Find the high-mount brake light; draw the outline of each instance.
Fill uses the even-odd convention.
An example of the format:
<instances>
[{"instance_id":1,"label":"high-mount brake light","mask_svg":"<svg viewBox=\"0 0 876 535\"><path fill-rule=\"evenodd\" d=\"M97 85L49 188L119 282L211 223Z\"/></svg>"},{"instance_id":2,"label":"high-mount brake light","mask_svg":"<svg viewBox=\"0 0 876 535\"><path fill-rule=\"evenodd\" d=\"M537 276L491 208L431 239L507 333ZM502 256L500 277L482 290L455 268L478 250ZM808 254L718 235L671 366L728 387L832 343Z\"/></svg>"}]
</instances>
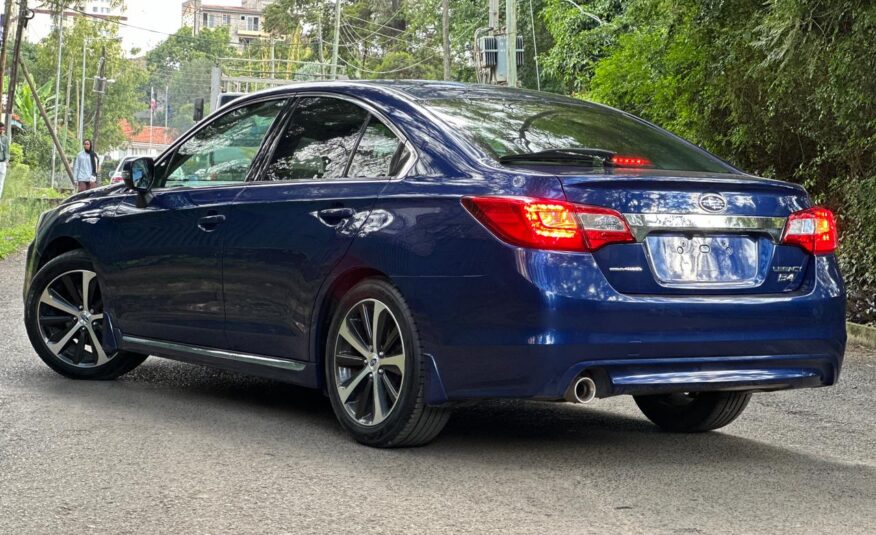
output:
<instances>
[{"instance_id":1,"label":"high-mount brake light","mask_svg":"<svg viewBox=\"0 0 876 535\"><path fill-rule=\"evenodd\" d=\"M649 167L653 165L649 159L640 156L618 155L613 155L609 161L612 165L619 167Z\"/></svg>"},{"instance_id":2,"label":"high-mount brake light","mask_svg":"<svg viewBox=\"0 0 876 535\"><path fill-rule=\"evenodd\" d=\"M562 201L524 197L464 197L461 202L472 215L500 239L513 245L545 250L592 252L607 244L634 242L634 238L623 216L616 211L607 208L579 205Z\"/></svg>"},{"instance_id":3,"label":"high-mount brake light","mask_svg":"<svg viewBox=\"0 0 876 535\"><path fill-rule=\"evenodd\" d=\"M815 207L792 213L788 218L783 236L782 243L799 246L812 254L824 254L833 253L837 247L837 229L833 213L828 209L821 207Z\"/></svg>"}]
</instances>

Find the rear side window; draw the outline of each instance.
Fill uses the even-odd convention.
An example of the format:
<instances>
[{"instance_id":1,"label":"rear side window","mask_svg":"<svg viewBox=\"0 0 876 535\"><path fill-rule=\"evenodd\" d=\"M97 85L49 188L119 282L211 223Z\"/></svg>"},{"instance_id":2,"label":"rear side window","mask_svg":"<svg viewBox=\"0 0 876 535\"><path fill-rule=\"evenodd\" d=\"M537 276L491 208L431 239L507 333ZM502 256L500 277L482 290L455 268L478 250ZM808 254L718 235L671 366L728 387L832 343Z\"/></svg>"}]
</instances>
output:
<instances>
[{"instance_id":1,"label":"rear side window","mask_svg":"<svg viewBox=\"0 0 876 535\"><path fill-rule=\"evenodd\" d=\"M265 180L276 181L311 179L340 178L345 176L346 168L369 114L363 109L348 101L324 97L302 98L298 103L265 173Z\"/></svg>"},{"instance_id":2,"label":"rear side window","mask_svg":"<svg viewBox=\"0 0 876 535\"><path fill-rule=\"evenodd\" d=\"M359 106L346 100L328 97L306 97L300 99L280 139L262 180L275 181L351 178L376 178L393 176L399 172L410 157L410 153L398 137L386 125Z\"/></svg>"},{"instance_id":3,"label":"rear side window","mask_svg":"<svg viewBox=\"0 0 876 535\"><path fill-rule=\"evenodd\" d=\"M400 139L382 122L372 116L359 141L349 169L348 176L369 178L394 176L399 172L410 156Z\"/></svg>"}]
</instances>

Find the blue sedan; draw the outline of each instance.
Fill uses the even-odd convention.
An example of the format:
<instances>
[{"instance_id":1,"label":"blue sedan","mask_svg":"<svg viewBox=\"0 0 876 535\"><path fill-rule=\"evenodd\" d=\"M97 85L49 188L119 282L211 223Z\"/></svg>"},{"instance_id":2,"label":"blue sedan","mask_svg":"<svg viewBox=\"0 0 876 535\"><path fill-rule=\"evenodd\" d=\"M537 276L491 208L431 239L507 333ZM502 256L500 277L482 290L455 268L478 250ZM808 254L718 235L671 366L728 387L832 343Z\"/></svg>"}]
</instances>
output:
<instances>
[{"instance_id":1,"label":"blue sedan","mask_svg":"<svg viewBox=\"0 0 876 535\"><path fill-rule=\"evenodd\" d=\"M26 329L37 354L57 373L76 379L113 379L131 370L152 355L268 377L325 391L341 425L360 443L381 447L421 445L438 436L455 404L488 398L523 398L587 403L596 398L631 394L646 417L668 432L699 432L724 427L742 413L753 392L832 385L837 381L845 348L844 289L836 260L837 230L831 211L813 205L801 186L749 176L696 146L633 116L604 106L540 92L454 83L401 81L305 83L256 93L234 100L191 129L158 158L140 158L126 165L125 182L78 194L42 216L28 255L25 294Z\"/></svg>"}]
</instances>

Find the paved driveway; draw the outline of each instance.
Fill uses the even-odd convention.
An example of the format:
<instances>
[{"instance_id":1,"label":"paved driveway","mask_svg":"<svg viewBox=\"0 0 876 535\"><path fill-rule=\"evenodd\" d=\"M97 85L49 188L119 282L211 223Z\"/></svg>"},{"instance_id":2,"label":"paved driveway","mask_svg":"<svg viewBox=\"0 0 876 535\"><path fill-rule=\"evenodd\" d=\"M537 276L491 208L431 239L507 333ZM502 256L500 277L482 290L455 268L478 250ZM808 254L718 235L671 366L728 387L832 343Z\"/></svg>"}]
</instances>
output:
<instances>
[{"instance_id":1,"label":"paved driveway","mask_svg":"<svg viewBox=\"0 0 876 535\"><path fill-rule=\"evenodd\" d=\"M841 384L836 388L757 395L741 419L721 432L689 436L662 434L641 417L630 398L602 399L586 407L532 402L498 402L458 410L442 436L432 445L418 449L379 451L356 445L338 428L327 400L319 394L262 379L249 378L153 358L132 373L114 382L74 382L54 374L34 356L22 325L21 297L22 255L0 262L0 522L0 533L447 533L460 532L497 533L874 533L876 525L876 351L850 347Z\"/></svg>"}]
</instances>

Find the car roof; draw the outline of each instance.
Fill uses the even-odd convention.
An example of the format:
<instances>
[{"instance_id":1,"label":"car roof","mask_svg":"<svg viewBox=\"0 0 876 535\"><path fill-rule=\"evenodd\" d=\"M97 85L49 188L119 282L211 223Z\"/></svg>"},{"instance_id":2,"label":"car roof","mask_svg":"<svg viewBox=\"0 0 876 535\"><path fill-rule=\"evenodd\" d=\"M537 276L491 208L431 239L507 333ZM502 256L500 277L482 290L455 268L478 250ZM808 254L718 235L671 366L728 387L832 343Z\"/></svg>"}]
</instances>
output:
<instances>
[{"instance_id":1,"label":"car roof","mask_svg":"<svg viewBox=\"0 0 876 535\"><path fill-rule=\"evenodd\" d=\"M474 99L480 98L549 101L583 104L587 102L561 95L533 90L500 86L447 81L419 80L339 80L337 81L317 81L297 82L248 94L236 102L243 102L262 95L292 93L300 91L314 91L330 89L337 90L347 90L352 92L366 88L376 89L415 101L424 101L459 98Z\"/></svg>"},{"instance_id":2,"label":"car roof","mask_svg":"<svg viewBox=\"0 0 876 535\"><path fill-rule=\"evenodd\" d=\"M358 83L388 88L403 93L410 98L416 100L432 100L456 98L483 98L526 99L532 98L558 100L573 100L565 96L520 88L512 88L505 86L465 83L461 82L418 80L372 80Z\"/></svg>"}]
</instances>

